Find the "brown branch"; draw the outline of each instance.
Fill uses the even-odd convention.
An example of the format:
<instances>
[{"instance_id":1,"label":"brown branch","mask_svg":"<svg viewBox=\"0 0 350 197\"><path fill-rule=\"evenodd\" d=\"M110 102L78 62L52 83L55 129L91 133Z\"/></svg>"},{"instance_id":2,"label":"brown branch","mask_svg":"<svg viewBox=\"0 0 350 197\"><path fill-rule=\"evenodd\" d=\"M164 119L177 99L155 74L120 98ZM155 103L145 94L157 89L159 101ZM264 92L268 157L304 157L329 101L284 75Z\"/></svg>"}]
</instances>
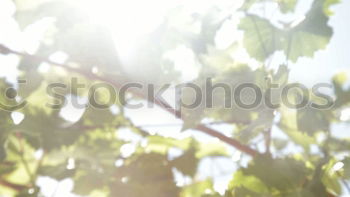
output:
<instances>
[{"instance_id":1,"label":"brown branch","mask_svg":"<svg viewBox=\"0 0 350 197\"><path fill-rule=\"evenodd\" d=\"M25 190L23 189L28 189L31 187L24 185L23 185L12 183L8 181L1 179L0 180L0 185L7 187L19 192L20 191Z\"/></svg>"},{"instance_id":2,"label":"brown branch","mask_svg":"<svg viewBox=\"0 0 350 197\"><path fill-rule=\"evenodd\" d=\"M82 75L92 80L96 80L108 83L119 89L124 84L129 81L125 79L119 78L118 81L96 75L90 72L76 68L73 68L67 65L54 62L45 58L34 55L30 55L25 53L12 50L7 47L0 44L0 52L3 52L5 54L15 54L19 56L26 57L30 57L50 64L56 66L64 68L68 71L77 73ZM242 144L238 141L234 139L228 137L217 131L206 126L201 124L196 127L196 128L204 133L217 138L226 143L247 154L253 156L255 156L260 153L246 145ZM178 118L184 120L184 118L180 114L180 112L175 109L168 104L161 101L157 99L154 101L148 99L143 93L136 91L128 90L136 96L140 97L148 101L148 102L152 102L159 106L173 115Z\"/></svg>"}]
</instances>

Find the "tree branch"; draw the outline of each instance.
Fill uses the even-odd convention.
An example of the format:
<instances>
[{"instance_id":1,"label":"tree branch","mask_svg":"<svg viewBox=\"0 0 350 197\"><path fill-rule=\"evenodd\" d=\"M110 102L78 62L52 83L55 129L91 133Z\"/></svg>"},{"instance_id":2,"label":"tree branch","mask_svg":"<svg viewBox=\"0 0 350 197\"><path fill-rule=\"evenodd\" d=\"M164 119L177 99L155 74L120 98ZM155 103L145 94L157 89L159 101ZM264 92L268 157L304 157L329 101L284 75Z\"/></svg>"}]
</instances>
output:
<instances>
[{"instance_id":1,"label":"tree branch","mask_svg":"<svg viewBox=\"0 0 350 197\"><path fill-rule=\"evenodd\" d=\"M2 179L0 179L0 185L7 187L19 192L20 191L25 190L23 189L28 189L31 187L24 185L23 185L12 183Z\"/></svg>"},{"instance_id":2,"label":"tree branch","mask_svg":"<svg viewBox=\"0 0 350 197\"><path fill-rule=\"evenodd\" d=\"M68 71L77 73L82 75L91 80L96 80L108 83L119 89L123 86L122 85L129 82L127 79L118 79L118 81L96 75L90 72L76 68L71 67L67 65L54 62L45 58L34 55L27 54L25 53L12 50L7 47L0 44L0 53L7 54L15 54L19 56L26 57L30 57L52 65L60 67L65 69ZM253 149L246 145L242 144L238 141L234 139L228 137L217 131L206 126L201 124L196 127L196 129L211 136L215 137L237 149L249 155L255 156L261 153ZM128 90L133 94L157 105L172 114L176 117L183 120L183 118L180 114L180 112L175 109L168 104L161 101L157 99L153 101L148 99L143 93L136 91Z\"/></svg>"}]
</instances>

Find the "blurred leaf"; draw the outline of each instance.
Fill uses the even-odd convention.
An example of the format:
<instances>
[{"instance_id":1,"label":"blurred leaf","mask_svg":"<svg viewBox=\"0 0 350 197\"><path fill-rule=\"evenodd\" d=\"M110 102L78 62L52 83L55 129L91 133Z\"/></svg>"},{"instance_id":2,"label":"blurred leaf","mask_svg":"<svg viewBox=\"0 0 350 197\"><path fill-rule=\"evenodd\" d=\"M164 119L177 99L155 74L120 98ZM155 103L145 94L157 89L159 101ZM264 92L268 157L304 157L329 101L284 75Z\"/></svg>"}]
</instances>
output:
<instances>
[{"instance_id":1,"label":"blurred leaf","mask_svg":"<svg viewBox=\"0 0 350 197\"><path fill-rule=\"evenodd\" d=\"M281 37L282 32L272 25L268 20L252 15L248 15L241 20L239 27L241 29L245 32L244 37L244 45L246 49L250 56L260 61L262 61L266 59L273 53L277 50L281 48L280 44L282 41L282 35Z\"/></svg>"},{"instance_id":2,"label":"blurred leaf","mask_svg":"<svg viewBox=\"0 0 350 197\"><path fill-rule=\"evenodd\" d=\"M209 157L214 156L227 156L231 155L229 154L227 146L225 144L217 143L199 143L199 145L198 149L196 153L196 157L199 158Z\"/></svg>"},{"instance_id":3,"label":"blurred leaf","mask_svg":"<svg viewBox=\"0 0 350 197\"><path fill-rule=\"evenodd\" d=\"M188 150L192 142L192 140L191 138L187 138L180 140L172 138L167 138L155 135L153 136L148 136L147 139L147 145L145 148L146 151L157 152L155 153L166 154L169 150L171 148L179 148L182 150Z\"/></svg>"},{"instance_id":4,"label":"blurred leaf","mask_svg":"<svg viewBox=\"0 0 350 197\"><path fill-rule=\"evenodd\" d=\"M83 130L79 130L78 128L73 125L70 125L66 122L59 118L57 114L49 114L39 109L31 109L26 111L24 120L15 128L19 131L24 134L28 141L33 147L38 148L42 147L46 150L51 150L62 146L71 144L82 134Z\"/></svg>"},{"instance_id":5,"label":"blurred leaf","mask_svg":"<svg viewBox=\"0 0 350 197\"><path fill-rule=\"evenodd\" d=\"M209 189L211 191L213 191L213 184L211 180L204 180L206 181L202 181L194 183L184 188L180 195L180 197L190 197L197 196L206 197L205 193L206 194L209 195L208 193Z\"/></svg>"},{"instance_id":6,"label":"blurred leaf","mask_svg":"<svg viewBox=\"0 0 350 197\"><path fill-rule=\"evenodd\" d=\"M280 8L282 12L282 13L293 12L294 12L296 5L298 1L299 0L277 0L279 4Z\"/></svg>"},{"instance_id":7,"label":"blurred leaf","mask_svg":"<svg viewBox=\"0 0 350 197\"><path fill-rule=\"evenodd\" d=\"M193 148L191 148L184 153L184 154L170 162L175 167L181 172L186 175L193 177L195 174L197 170L197 167L199 159L195 156L196 150Z\"/></svg>"},{"instance_id":8,"label":"blurred leaf","mask_svg":"<svg viewBox=\"0 0 350 197\"><path fill-rule=\"evenodd\" d=\"M236 172L232 181L231 181L229 186L230 190L237 188L243 187L247 189L248 190L258 193L263 194L268 192L268 189L266 185L260 180L254 176L245 175L241 170Z\"/></svg>"},{"instance_id":9,"label":"blurred leaf","mask_svg":"<svg viewBox=\"0 0 350 197\"><path fill-rule=\"evenodd\" d=\"M324 11L326 15L330 16L334 14L333 11L330 10L330 7L341 2L341 0L324 0L324 6L323 4L324 8Z\"/></svg>"},{"instance_id":10,"label":"blurred leaf","mask_svg":"<svg viewBox=\"0 0 350 197\"><path fill-rule=\"evenodd\" d=\"M275 188L282 191L298 188L299 186L305 179L306 174L308 171L305 166L302 162L290 158L280 159L273 159L268 156L258 156L248 167L242 170L245 175L255 176L258 178L270 188Z\"/></svg>"},{"instance_id":11,"label":"blurred leaf","mask_svg":"<svg viewBox=\"0 0 350 197\"><path fill-rule=\"evenodd\" d=\"M162 197L174 197L178 196L179 190L175 185L172 172L171 167L165 156L157 154L152 153L150 154L144 154L130 158L130 160L125 162L125 165L117 170L116 175L118 180L111 188L112 196L117 196L140 197L138 196L151 197L157 196Z\"/></svg>"},{"instance_id":12,"label":"blurred leaf","mask_svg":"<svg viewBox=\"0 0 350 197\"><path fill-rule=\"evenodd\" d=\"M250 56L260 61L264 61L273 53L278 50L284 50L285 54L291 61L296 62L298 58L303 56L312 57L317 50L325 49L333 33L332 29L328 24L329 17L324 14L322 1L314 1L311 10L306 14L305 19L294 27L290 27L282 29L276 27L267 20L257 16L248 14L246 17L241 20L239 27L245 32L244 39L244 44ZM284 24L288 26L290 25Z\"/></svg>"},{"instance_id":13,"label":"blurred leaf","mask_svg":"<svg viewBox=\"0 0 350 197\"><path fill-rule=\"evenodd\" d=\"M86 174L76 175L79 176L75 179L75 183L74 187L73 192L74 193L81 195L88 195L94 190L102 188L106 183L105 182L104 174L96 172L91 172L91 171Z\"/></svg>"},{"instance_id":14,"label":"blurred leaf","mask_svg":"<svg viewBox=\"0 0 350 197\"><path fill-rule=\"evenodd\" d=\"M16 165L15 167L14 163L8 162L2 162L4 163L0 163L0 176L2 176L8 174L12 172L16 169Z\"/></svg>"},{"instance_id":15,"label":"blurred leaf","mask_svg":"<svg viewBox=\"0 0 350 197\"><path fill-rule=\"evenodd\" d=\"M62 180L67 178L72 177L75 171L67 169L67 165L63 164L58 164L60 165L50 166L43 166L40 168L38 173L43 176L48 176L55 179L59 181L63 181Z\"/></svg>"},{"instance_id":16,"label":"blurred leaf","mask_svg":"<svg viewBox=\"0 0 350 197\"><path fill-rule=\"evenodd\" d=\"M272 142L274 146L277 150L281 150L283 149L288 145L289 141L287 140L276 138L275 137L272 141Z\"/></svg>"},{"instance_id":17,"label":"blurred leaf","mask_svg":"<svg viewBox=\"0 0 350 197\"><path fill-rule=\"evenodd\" d=\"M307 107L302 109L298 110L297 115L297 120L298 128L299 130L307 133L308 135L313 136L315 132L322 131L328 131L329 129L329 121L324 111L318 110L311 107Z\"/></svg>"},{"instance_id":18,"label":"blurred leaf","mask_svg":"<svg viewBox=\"0 0 350 197\"><path fill-rule=\"evenodd\" d=\"M281 115L282 115L281 119L279 123L279 126L285 134L289 136L295 143L301 145L305 150L309 150L311 144L316 143L316 140L310 136L299 131L298 127L297 112L298 111L286 108L281 108L283 109Z\"/></svg>"}]
</instances>

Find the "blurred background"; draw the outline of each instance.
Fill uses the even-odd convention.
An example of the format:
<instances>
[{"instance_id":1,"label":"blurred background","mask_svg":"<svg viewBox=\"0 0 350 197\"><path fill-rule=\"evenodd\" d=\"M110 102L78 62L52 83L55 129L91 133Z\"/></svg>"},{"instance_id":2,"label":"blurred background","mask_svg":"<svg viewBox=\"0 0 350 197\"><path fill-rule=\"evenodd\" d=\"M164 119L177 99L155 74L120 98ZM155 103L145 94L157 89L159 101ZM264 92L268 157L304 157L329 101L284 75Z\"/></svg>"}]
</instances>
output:
<instances>
[{"instance_id":1,"label":"blurred background","mask_svg":"<svg viewBox=\"0 0 350 197\"><path fill-rule=\"evenodd\" d=\"M119 80L126 79L144 84L154 84L158 87L168 83L172 85L163 96L174 107L176 103L175 84L190 82L198 83L206 77L229 81L238 76L247 77L245 71L230 75L231 69L243 64L252 74L263 68L269 73L276 73L282 64L289 68L289 82L299 82L309 88L318 83L334 83L335 76L346 76L349 72L350 59L348 55L350 48L348 37L350 28L348 24L350 1L327 1L330 5L327 19L309 14L318 0L289 1L229 0L203 1L161 0L138 1L88 0L0 0L0 44L12 50L42 57L80 69L106 79ZM238 133L252 126L244 123L246 119L250 121L256 120L260 111L246 113L201 111L190 112L185 117L190 123L175 117L158 106L148 108L147 101L130 96L130 102L142 102L145 106L140 109L123 108L119 101L110 104L108 114L88 108L76 108L72 102L77 101L84 105L88 100L86 88L79 92L63 92L66 104L57 112L45 108L44 103L53 101L45 93L45 88L49 83L59 82L70 85L70 78L77 77L83 84L90 85L97 81L30 57L13 54L0 54L0 75L7 86L14 87L18 93L18 100L28 100L26 108L7 114L0 114L3 121L8 116L12 122L0 123L11 125L1 128L6 156L0 167L0 175L16 183L30 186L22 191L0 184L0 196L14 196L21 192L25 196L138 196L147 192L144 196L224 196L232 186L233 174L242 167L247 167L251 157L235 147L229 146L218 139L194 129L199 122L229 138L237 138L260 152L264 152L266 143L263 136L258 132L246 139L240 139ZM270 127L272 137L286 142L282 149L272 148L272 156L294 155L315 170L317 165L314 157L322 155L322 143L312 141L306 145L293 141L278 123L283 112L275 112ZM174 185L149 180L155 184L146 189L140 189L143 179L134 174L135 183L131 181L128 187L117 185L128 181L128 174L140 172L139 176L149 176L146 169L140 170L139 162L142 166L152 165L160 171L161 165L148 164L149 160L172 163L170 172ZM348 139L350 111L345 105L332 112L338 118L330 118L327 132L331 132L334 138ZM314 35L302 35L293 41L293 48L287 52L283 35L295 31L304 31L303 26L309 19L315 25L305 31ZM332 165L341 168L346 164L342 161L349 152L337 150ZM254 24L261 31L253 35L249 32L255 26L245 21L251 15L258 17ZM339 196L349 196L346 182L336 181L340 189ZM129 173L121 177L121 181L111 180L111 176L118 178L112 166ZM11 147L12 142L19 147L24 146L25 151L16 156ZM258 41L262 39L268 54L262 57ZM298 136L302 138L328 138L324 134ZM281 48L267 44L276 39L282 43ZM195 159L191 152L193 143L190 139L196 140ZM99 92L98 98L106 102L106 92ZM319 123L311 118L304 117L312 126ZM17 168L2 173L7 170L6 161ZM151 152L155 152L154 158L141 158ZM266 28L265 20L277 30ZM27 84L19 84L17 79L26 79ZM344 78L343 89L349 89L348 84ZM68 130L71 134L62 134L60 130ZM327 90L332 97L337 97L331 90ZM23 138L23 144L16 141ZM201 114L200 118L192 114Z\"/></svg>"}]
</instances>

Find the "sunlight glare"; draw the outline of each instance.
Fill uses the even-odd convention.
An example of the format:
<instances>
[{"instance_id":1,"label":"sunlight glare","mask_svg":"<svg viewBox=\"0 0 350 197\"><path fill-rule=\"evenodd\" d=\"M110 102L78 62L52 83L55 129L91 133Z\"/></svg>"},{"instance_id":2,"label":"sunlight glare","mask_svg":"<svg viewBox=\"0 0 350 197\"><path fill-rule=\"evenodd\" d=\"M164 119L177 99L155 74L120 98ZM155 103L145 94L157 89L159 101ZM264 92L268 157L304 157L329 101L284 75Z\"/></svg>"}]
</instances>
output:
<instances>
[{"instance_id":1,"label":"sunlight glare","mask_svg":"<svg viewBox=\"0 0 350 197\"><path fill-rule=\"evenodd\" d=\"M164 2L166 1L159 0L141 1L131 0L127 1L113 0L90 0L82 2L84 10L90 18L92 23L100 24L110 29L113 34L115 43L118 49L122 54L120 55L127 55L133 46L137 43L141 36L151 32L162 22L164 14L166 13L166 9L169 5Z\"/></svg>"}]
</instances>

